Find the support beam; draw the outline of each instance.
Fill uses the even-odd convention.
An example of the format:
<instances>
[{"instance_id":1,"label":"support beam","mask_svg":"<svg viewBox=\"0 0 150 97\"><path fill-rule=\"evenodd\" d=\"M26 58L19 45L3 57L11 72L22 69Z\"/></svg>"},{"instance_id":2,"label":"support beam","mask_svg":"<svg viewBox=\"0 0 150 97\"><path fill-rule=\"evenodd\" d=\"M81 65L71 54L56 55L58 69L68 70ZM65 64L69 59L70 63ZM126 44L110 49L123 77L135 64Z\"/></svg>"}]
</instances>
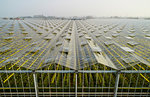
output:
<instances>
[{"instance_id":1,"label":"support beam","mask_svg":"<svg viewBox=\"0 0 150 97\"><path fill-rule=\"evenodd\" d=\"M38 97L38 86L37 81L36 74L37 73L33 72L34 83L35 89L36 97Z\"/></svg>"},{"instance_id":2,"label":"support beam","mask_svg":"<svg viewBox=\"0 0 150 97\"><path fill-rule=\"evenodd\" d=\"M75 71L73 70L37 70L34 72L39 73L75 73Z\"/></svg>"},{"instance_id":3,"label":"support beam","mask_svg":"<svg viewBox=\"0 0 150 97\"><path fill-rule=\"evenodd\" d=\"M120 73L150 73L150 70L136 70L138 71L134 70L121 70Z\"/></svg>"},{"instance_id":4,"label":"support beam","mask_svg":"<svg viewBox=\"0 0 150 97\"><path fill-rule=\"evenodd\" d=\"M119 83L120 71L117 71L116 76L116 78L114 90L114 97L117 97L118 85Z\"/></svg>"},{"instance_id":5,"label":"support beam","mask_svg":"<svg viewBox=\"0 0 150 97\"><path fill-rule=\"evenodd\" d=\"M77 97L77 91L78 93L77 88L77 74L76 72L76 76L75 87L75 97Z\"/></svg>"},{"instance_id":6,"label":"support beam","mask_svg":"<svg viewBox=\"0 0 150 97\"><path fill-rule=\"evenodd\" d=\"M118 71L114 70L78 70L79 73L116 73Z\"/></svg>"},{"instance_id":7,"label":"support beam","mask_svg":"<svg viewBox=\"0 0 150 97\"><path fill-rule=\"evenodd\" d=\"M0 73L32 73L32 71L30 70L0 70Z\"/></svg>"},{"instance_id":8,"label":"support beam","mask_svg":"<svg viewBox=\"0 0 150 97\"><path fill-rule=\"evenodd\" d=\"M75 70L35 70L35 73L75 73ZM115 73L118 71L114 70L78 70L78 73ZM30 70L18 70L20 71L16 70L0 70L0 73L32 73L32 71ZM136 70L138 71L134 70L121 70L120 73L150 73L150 70Z\"/></svg>"}]
</instances>

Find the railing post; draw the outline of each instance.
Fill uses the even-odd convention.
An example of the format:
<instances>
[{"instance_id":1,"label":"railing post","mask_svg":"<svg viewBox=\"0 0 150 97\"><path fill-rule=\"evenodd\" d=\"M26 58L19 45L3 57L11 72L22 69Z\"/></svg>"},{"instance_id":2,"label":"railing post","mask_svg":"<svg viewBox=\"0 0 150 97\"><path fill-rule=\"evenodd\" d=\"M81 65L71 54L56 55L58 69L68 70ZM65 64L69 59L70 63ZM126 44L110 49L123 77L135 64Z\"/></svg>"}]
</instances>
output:
<instances>
[{"instance_id":1,"label":"railing post","mask_svg":"<svg viewBox=\"0 0 150 97\"><path fill-rule=\"evenodd\" d=\"M35 71L33 71L34 84L35 88L36 97L40 97L38 95L38 88L37 79Z\"/></svg>"},{"instance_id":2,"label":"railing post","mask_svg":"<svg viewBox=\"0 0 150 97\"><path fill-rule=\"evenodd\" d=\"M116 76L115 84L114 91L114 97L117 97L118 85L119 83L120 71L117 71Z\"/></svg>"}]
</instances>

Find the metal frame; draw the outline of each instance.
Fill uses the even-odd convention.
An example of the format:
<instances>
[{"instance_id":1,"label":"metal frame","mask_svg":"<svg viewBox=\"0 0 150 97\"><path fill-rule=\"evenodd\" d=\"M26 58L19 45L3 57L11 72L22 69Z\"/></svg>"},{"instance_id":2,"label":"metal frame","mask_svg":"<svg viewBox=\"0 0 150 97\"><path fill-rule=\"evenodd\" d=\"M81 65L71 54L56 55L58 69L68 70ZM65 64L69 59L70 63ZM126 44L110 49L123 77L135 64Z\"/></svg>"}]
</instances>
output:
<instances>
[{"instance_id":1,"label":"metal frame","mask_svg":"<svg viewBox=\"0 0 150 97\"><path fill-rule=\"evenodd\" d=\"M110 70L77 70L79 71L73 70L33 70L35 71L29 70L18 70L20 71L14 70L0 70L0 73L33 73L34 83L36 97L38 97L38 92L39 94L37 81L36 74L39 73L74 73L76 74L75 89L75 97L77 97L78 92L77 89L77 76L78 78L77 74L80 73L112 73L116 74L116 78L114 90L114 97L117 97L118 86L119 82L119 78L121 73L150 73L150 70L136 70L138 71L134 70L119 70L121 71L113 70L108 71Z\"/></svg>"}]
</instances>

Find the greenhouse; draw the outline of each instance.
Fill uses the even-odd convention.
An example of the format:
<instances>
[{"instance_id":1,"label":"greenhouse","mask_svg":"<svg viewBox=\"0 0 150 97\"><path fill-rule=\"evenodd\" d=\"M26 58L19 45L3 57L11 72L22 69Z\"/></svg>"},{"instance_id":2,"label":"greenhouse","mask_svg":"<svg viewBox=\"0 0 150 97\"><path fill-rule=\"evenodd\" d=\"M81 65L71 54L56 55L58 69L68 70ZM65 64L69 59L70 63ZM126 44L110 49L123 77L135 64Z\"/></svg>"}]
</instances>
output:
<instances>
[{"instance_id":1,"label":"greenhouse","mask_svg":"<svg viewBox=\"0 0 150 97\"><path fill-rule=\"evenodd\" d=\"M0 96L3 97L23 97L21 96L28 97L78 97L126 97L124 96L134 97L141 96L150 97L150 38L148 38L150 33L150 23L145 20L139 20L105 19L74 20L68 19L61 20L61 19L33 19L17 20L0 20L0 29L1 27L0 36Z\"/></svg>"}]
</instances>

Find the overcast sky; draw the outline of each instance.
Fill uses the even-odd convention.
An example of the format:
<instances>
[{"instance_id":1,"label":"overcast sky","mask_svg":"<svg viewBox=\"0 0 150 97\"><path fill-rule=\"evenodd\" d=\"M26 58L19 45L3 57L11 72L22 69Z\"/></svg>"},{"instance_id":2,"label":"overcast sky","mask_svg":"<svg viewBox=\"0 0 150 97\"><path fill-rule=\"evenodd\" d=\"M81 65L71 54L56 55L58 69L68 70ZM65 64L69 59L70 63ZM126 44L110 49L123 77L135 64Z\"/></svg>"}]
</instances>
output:
<instances>
[{"instance_id":1,"label":"overcast sky","mask_svg":"<svg viewBox=\"0 0 150 97\"><path fill-rule=\"evenodd\" d=\"M48 16L48 15L53 16L85 16L89 15L96 16L135 16L150 17L150 0L0 0L0 17L5 17L24 16L31 16L39 14L42 14Z\"/></svg>"}]
</instances>

